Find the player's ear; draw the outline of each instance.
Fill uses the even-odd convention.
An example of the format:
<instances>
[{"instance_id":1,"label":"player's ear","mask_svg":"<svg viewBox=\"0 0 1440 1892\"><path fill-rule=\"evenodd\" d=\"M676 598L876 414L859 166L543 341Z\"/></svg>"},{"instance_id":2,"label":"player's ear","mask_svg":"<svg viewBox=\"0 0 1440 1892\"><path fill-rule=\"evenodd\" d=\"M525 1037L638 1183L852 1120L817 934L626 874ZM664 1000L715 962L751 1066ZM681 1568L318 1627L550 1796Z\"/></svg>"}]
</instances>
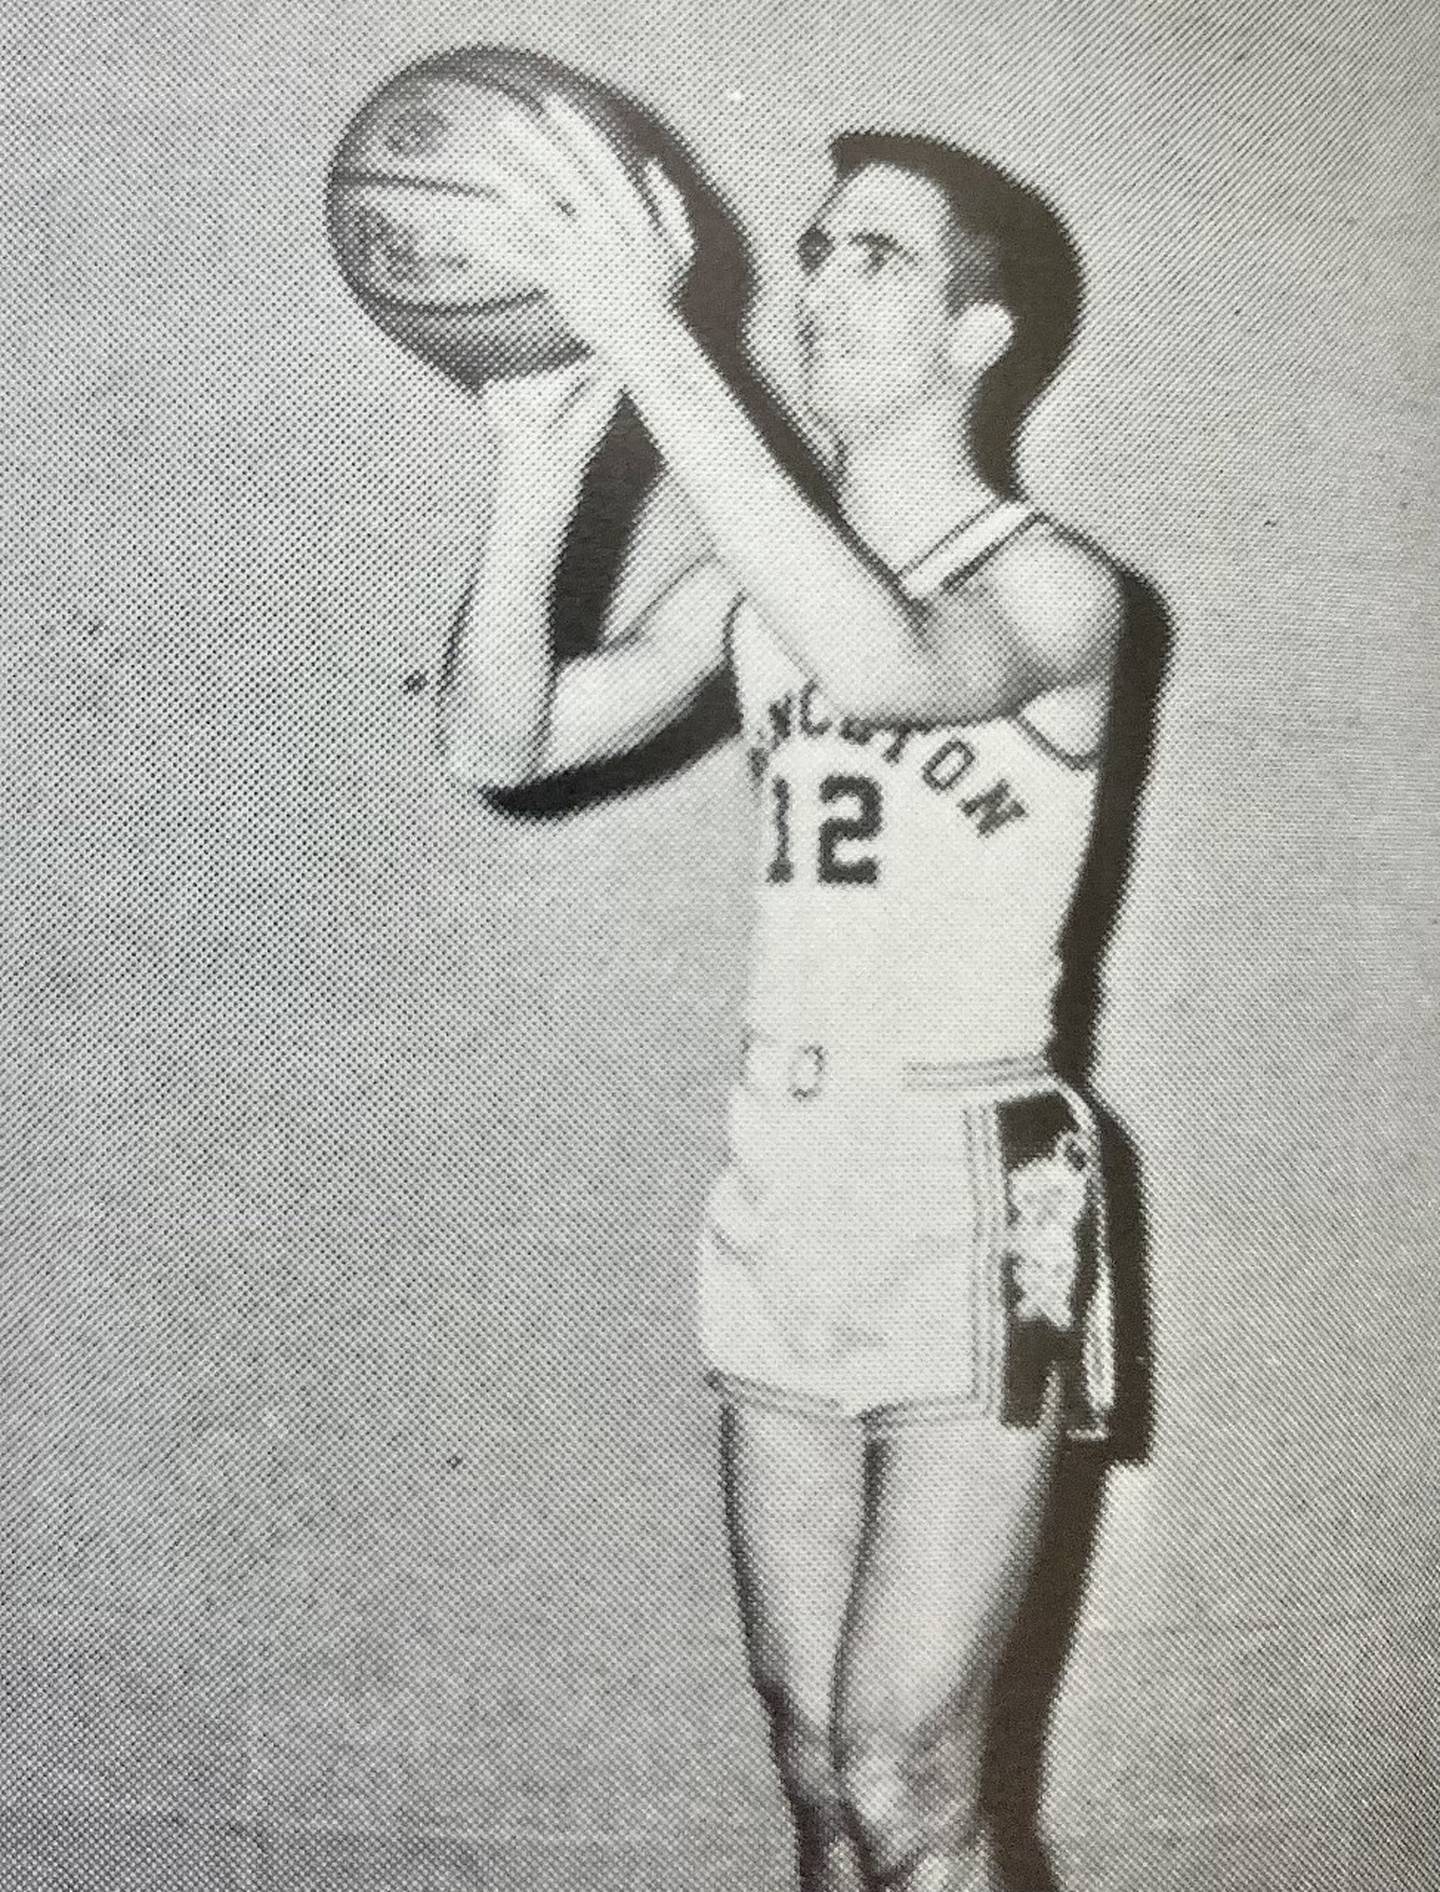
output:
<instances>
[{"instance_id":1,"label":"player's ear","mask_svg":"<svg viewBox=\"0 0 1440 1892\"><path fill-rule=\"evenodd\" d=\"M971 374L984 371L995 364L1007 351L1013 339L1015 324L1010 310L1000 303L992 301L974 301L966 304L954 314L951 330L951 353L954 366Z\"/></svg>"}]
</instances>

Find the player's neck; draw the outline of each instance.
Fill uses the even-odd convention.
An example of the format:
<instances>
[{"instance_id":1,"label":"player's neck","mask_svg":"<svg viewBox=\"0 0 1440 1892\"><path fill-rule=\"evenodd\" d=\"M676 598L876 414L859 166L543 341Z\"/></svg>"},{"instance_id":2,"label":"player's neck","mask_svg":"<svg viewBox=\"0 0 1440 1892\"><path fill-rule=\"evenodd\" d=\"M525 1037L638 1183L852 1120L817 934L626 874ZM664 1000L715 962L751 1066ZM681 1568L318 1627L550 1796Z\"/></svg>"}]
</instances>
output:
<instances>
[{"instance_id":1,"label":"player's neck","mask_svg":"<svg viewBox=\"0 0 1440 1892\"><path fill-rule=\"evenodd\" d=\"M959 522L986 509L999 495L979 469L967 431L954 414L925 411L846 441L840 448L836 467L838 495L843 516L864 543L887 564L898 567L910 562Z\"/></svg>"}]
</instances>

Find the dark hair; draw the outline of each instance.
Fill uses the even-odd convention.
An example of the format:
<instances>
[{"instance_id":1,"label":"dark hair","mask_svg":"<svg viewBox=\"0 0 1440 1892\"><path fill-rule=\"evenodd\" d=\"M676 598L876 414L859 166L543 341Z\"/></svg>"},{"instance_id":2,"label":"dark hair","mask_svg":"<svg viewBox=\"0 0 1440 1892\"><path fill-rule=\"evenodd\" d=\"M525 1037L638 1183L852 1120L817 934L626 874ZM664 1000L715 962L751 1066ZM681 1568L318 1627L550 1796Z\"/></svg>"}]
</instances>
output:
<instances>
[{"instance_id":1,"label":"dark hair","mask_svg":"<svg viewBox=\"0 0 1440 1892\"><path fill-rule=\"evenodd\" d=\"M942 191L952 217L955 242L953 293L956 307L974 300L995 300L1010 310L1016 328L1011 347L985 377L975 418L977 440L990 477L1007 490L1017 485L1014 466L1018 436L1025 414L1064 360L1078 328L1085 296L1079 253L1057 209L1037 190L980 156L924 135L854 130L835 137L829 147L838 178L872 165L897 166L930 180Z\"/></svg>"}]
</instances>

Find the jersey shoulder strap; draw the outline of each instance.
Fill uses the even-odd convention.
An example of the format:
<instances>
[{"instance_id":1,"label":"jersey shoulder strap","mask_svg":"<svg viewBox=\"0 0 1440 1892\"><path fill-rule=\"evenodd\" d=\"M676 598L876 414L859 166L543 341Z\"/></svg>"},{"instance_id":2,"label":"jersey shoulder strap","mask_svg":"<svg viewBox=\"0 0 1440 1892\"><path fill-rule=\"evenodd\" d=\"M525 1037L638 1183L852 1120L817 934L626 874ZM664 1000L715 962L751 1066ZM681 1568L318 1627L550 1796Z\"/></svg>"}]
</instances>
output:
<instances>
[{"instance_id":1,"label":"jersey shoulder strap","mask_svg":"<svg viewBox=\"0 0 1440 1892\"><path fill-rule=\"evenodd\" d=\"M1001 500L947 532L935 545L897 574L905 590L918 598L930 595L946 585L959 582L1020 533L1043 521L1044 515L1027 501Z\"/></svg>"}]
</instances>

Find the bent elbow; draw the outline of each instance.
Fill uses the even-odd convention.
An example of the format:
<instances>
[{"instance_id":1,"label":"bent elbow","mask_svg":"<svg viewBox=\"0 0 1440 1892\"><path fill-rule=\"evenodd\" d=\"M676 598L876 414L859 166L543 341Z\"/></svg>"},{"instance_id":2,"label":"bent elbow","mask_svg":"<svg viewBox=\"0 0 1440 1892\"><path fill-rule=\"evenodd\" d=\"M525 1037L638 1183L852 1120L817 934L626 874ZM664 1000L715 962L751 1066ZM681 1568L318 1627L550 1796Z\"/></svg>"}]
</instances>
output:
<instances>
[{"instance_id":1,"label":"bent elbow","mask_svg":"<svg viewBox=\"0 0 1440 1892\"><path fill-rule=\"evenodd\" d=\"M456 785L486 791L511 791L531 785L538 778L533 755L505 752L455 740L442 739L436 744L440 763L448 779Z\"/></svg>"}]
</instances>

